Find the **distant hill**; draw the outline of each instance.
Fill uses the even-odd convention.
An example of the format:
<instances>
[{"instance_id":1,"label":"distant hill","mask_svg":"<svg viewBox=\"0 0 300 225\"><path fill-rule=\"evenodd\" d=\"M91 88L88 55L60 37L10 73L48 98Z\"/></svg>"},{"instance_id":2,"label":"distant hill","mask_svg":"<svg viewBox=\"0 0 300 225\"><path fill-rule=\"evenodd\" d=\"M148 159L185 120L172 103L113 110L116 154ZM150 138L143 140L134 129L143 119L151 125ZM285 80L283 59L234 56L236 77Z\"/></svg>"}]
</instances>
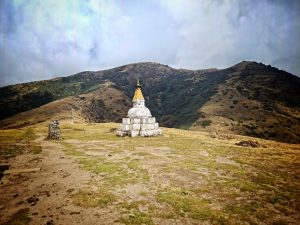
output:
<instances>
[{"instance_id":1,"label":"distant hill","mask_svg":"<svg viewBox=\"0 0 300 225\"><path fill-rule=\"evenodd\" d=\"M79 120L93 122L106 122L110 121L119 122L126 114L131 105L131 100L134 90L137 76L140 76L144 95L146 99L146 104L162 126L181 128L195 130L206 130L212 133L234 133L293 143L300 143L300 78L281 70L259 63L245 61L226 69L193 70L175 69L168 66L156 63L141 63L131 64L107 70L94 72L90 71L80 73L66 77L62 77L49 80L12 85L0 88L0 128L21 127L50 120L54 118Z\"/></svg>"}]
</instances>

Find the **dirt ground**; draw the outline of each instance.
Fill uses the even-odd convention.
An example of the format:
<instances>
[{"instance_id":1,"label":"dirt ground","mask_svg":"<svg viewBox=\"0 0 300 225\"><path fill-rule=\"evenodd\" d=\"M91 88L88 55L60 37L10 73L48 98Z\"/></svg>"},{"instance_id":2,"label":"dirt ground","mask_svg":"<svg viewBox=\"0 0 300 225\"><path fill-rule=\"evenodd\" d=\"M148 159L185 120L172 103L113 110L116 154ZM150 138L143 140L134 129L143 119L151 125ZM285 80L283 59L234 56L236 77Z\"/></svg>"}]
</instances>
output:
<instances>
[{"instance_id":1,"label":"dirt ground","mask_svg":"<svg viewBox=\"0 0 300 225\"><path fill-rule=\"evenodd\" d=\"M16 169L41 168L37 172L2 175L0 188L0 224L62 225L87 224L190 224L297 224L299 220L299 168L300 146L259 140L265 147L257 148L247 148L235 146L235 143L245 138L236 136L227 140L209 137L209 134L169 129L165 129L163 137L143 139L119 138L109 131L115 124L106 124L102 125L68 125L61 127L65 139L58 141L45 140L46 132L37 127L33 128L36 135L32 142L41 146L41 153L24 152L13 157L3 158L0 163L10 165L9 170Z\"/></svg>"},{"instance_id":2,"label":"dirt ground","mask_svg":"<svg viewBox=\"0 0 300 225\"><path fill-rule=\"evenodd\" d=\"M43 140L46 134L37 134L41 136L34 141L41 143L43 151L40 155L24 154L9 160L10 169L23 168L41 168L40 172L28 173L23 173L15 175L5 175L2 179L0 193L1 197L0 202L1 214L0 225L6 221L20 209L29 208L29 215L31 219L30 224L34 225L49 224L59 224L63 225L70 224L112 224L115 218L114 213L109 212L109 209L100 211L94 208L86 208L74 205L68 193L68 190L77 190L85 188L91 180L91 173L80 168L74 163L74 159L68 156L63 152L61 144ZM39 199L30 203L27 202L31 197Z\"/></svg>"}]
</instances>

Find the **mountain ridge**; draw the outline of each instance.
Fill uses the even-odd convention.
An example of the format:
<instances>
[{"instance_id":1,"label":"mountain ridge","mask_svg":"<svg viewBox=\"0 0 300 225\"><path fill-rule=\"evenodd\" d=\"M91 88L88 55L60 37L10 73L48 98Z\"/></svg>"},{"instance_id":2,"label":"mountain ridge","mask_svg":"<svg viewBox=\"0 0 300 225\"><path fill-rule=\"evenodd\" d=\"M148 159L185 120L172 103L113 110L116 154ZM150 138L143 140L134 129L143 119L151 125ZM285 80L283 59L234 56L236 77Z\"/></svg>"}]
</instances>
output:
<instances>
[{"instance_id":1,"label":"mountain ridge","mask_svg":"<svg viewBox=\"0 0 300 225\"><path fill-rule=\"evenodd\" d=\"M213 69L195 70L177 69L159 63L149 62L135 63L99 71L85 71L64 77L58 77L53 79L6 86L0 89L0 100L1 116L0 127L7 128L18 126L22 126L18 121L28 117L27 121L23 121L26 126L44 120L41 116L35 121L29 118L38 117L28 111L41 107L40 114L45 106L55 101L62 105L66 104L70 106L82 103L81 109L74 109L81 119L90 122L120 122L121 118L126 116L134 89L137 76L141 78L146 103L153 114L163 126L197 130L206 130L212 132L223 132L234 133L293 143L300 143L300 96L300 78L279 69L256 62L243 61L225 69ZM61 118L70 118L70 112L64 114ZM73 97L66 102L62 99ZM107 94L100 90L108 90ZM23 111L22 117L18 116ZM107 97L108 92L112 95Z\"/></svg>"}]
</instances>

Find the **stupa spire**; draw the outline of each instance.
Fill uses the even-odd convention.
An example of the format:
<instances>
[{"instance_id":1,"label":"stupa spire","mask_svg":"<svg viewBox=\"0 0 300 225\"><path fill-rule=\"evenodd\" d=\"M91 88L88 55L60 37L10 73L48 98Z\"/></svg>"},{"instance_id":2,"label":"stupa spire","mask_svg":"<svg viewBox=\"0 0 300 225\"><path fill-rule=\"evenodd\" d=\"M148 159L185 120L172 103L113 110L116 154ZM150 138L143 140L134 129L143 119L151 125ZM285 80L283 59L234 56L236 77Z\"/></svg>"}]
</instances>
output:
<instances>
[{"instance_id":1,"label":"stupa spire","mask_svg":"<svg viewBox=\"0 0 300 225\"><path fill-rule=\"evenodd\" d=\"M139 78L137 78L137 83L136 88L133 99L133 102L135 102L139 101L144 100L143 94L142 93L141 86L139 80Z\"/></svg>"}]
</instances>

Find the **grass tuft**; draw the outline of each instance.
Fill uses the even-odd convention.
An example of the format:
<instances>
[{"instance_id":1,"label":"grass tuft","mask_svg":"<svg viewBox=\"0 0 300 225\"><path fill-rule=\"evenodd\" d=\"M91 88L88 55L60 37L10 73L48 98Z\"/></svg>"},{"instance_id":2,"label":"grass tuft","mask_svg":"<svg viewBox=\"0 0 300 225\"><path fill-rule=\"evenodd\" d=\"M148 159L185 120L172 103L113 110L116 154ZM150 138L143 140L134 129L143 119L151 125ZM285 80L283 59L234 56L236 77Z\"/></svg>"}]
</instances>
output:
<instances>
[{"instance_id":1,"label":"grass tuft","mask_svg":"<svg viewBox=\"0 0 300 225\"><path fill-rule=\"evenodd\" d=\"M32 145L31 148L32 153L35 154L40 154L42 151L42 147L39 145Z\"/></svg>"},{"instance_id":2,"label":"grass tuft","mask_svg":"<svg viewBox=\"0 0 300 225\"><path fill-rule=\"evenodd\" d=\"M29 216L28 217L29 213L29 208L26 208L22 209L17 212L5 223L2 225L25 225L29 224L31 220Z\"/></svg>"},{"instance_id":3,"label":"grass tuft","mask_svg":"<svg viewBox=\"0 0 300 225\"><path fill-rule=\"evenodd\" d=\"M212 209L209 203L206 199L201 199L195 196L190 195L188 192L181 190L169 190L159 193L156 197L158 202L166 203L173 207L177 214L183 217L189 217L195 219L204 221L208 220L217 222L220 224L226 224L227 219L224 217L222 212L217 210Z\"/></svg>"},{"instance_id":4,"label":"grass tuft","mask_svg":"<svg viewBox=\"0 0 300 225\"><path fill-rule=\"evenodd\" d=\"M74 203L79 206L86 207L84 208L98 207L102 208L107 206L107 205L112 203L112 202L116 201L116 197L110 192L104 189L101 189L101 191L94 192L87 190L81 190L76 193L71 195L72 198Z\"/></svg>"},{"instance_id":5,"label":"grass tuft","mask_svg":"<svg viewBox=\"0 0 300 225\"><path fill-rule=\"evenodd\" d=\"M145 201L133 201L135 202L127 203L123 203L122 206L123 210L125 210L125 212L123 212L123 217L118 221L127 225L138 225L142 224L147 225L152 225L154 224L152 220L150 215L148 213L142 212L140 211L139 206L142 205L144 206L148 203Z\"/></svg>"}]
</instances>

